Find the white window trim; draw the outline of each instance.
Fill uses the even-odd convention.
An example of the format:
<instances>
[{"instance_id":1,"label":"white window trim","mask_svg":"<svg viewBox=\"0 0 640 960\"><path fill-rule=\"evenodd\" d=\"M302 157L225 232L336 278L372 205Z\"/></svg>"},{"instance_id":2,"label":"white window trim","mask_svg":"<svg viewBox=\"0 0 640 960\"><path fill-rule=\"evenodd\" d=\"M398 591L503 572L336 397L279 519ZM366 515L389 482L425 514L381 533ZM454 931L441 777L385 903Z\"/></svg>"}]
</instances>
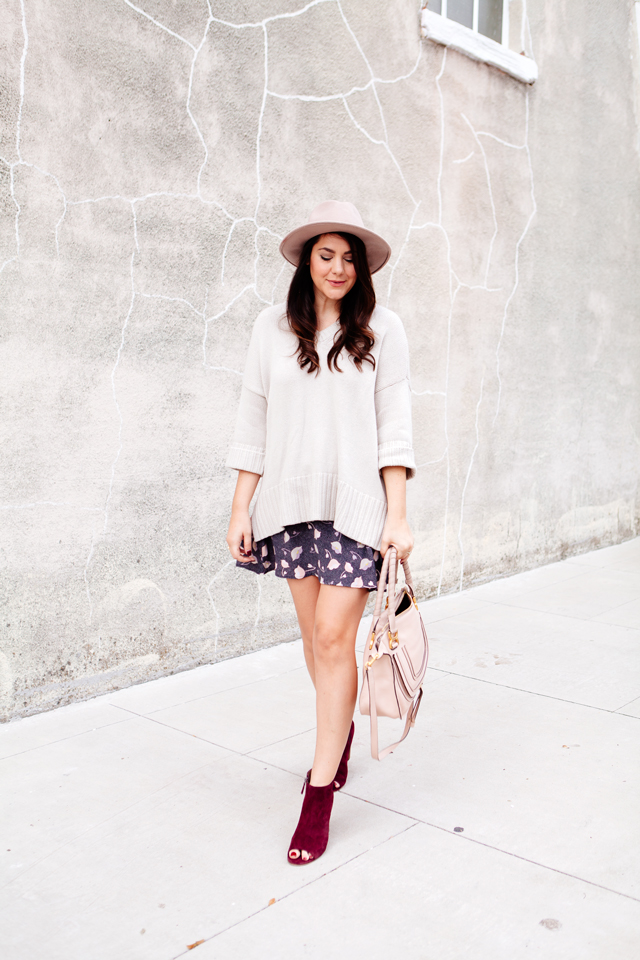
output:
<instances>
[{"instance_id":1,"label":"white window trim","mask_svg":"<svg viewBox=\"0 0 640 960\"><path fill-rule=\"evenodd\" d=\"M535 61L524 55L518 54L503 45L437 13L424 8L421 13L421 33L422 37L464 53L471 58L494 66L518 80L528 84L533 84L538 77L538 69Z\"/></svg>"}]
</instances>

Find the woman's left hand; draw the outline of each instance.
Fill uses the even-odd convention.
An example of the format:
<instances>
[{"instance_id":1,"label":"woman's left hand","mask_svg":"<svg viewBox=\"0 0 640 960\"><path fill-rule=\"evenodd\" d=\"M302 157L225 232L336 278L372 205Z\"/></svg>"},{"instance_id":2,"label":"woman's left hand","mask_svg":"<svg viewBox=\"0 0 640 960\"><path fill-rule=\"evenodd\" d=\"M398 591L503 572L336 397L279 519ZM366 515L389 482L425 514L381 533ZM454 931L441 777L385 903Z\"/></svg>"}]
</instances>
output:
<instances>
[{"instance_id":1,"label":"woman's left hand","mask_svg":"<svg viewBox=\"0 0 640 960\"><path fill-rule=\"evenodd\" d=\"M399 560L404 560L408 558L413 548L413 535L406 519L399 519L397 520L387 517L382 536L380 552L384 556L391 544L396 547Z\"/></svg>"}]
</instances>

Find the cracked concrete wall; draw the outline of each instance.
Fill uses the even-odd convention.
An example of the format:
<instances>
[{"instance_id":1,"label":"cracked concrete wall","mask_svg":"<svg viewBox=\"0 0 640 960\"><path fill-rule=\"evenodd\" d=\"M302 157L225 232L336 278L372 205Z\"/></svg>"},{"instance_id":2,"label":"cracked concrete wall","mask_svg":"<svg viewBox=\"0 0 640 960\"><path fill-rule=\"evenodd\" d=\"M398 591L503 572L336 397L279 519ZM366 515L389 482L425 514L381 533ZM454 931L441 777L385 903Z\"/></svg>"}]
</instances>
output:
<instances>
[{"instance_id":1,"label":"cracked concrete wall","mask_svg":"<svg viewBox=\"0 0 640 960\"><path fill-rule=\"evenodd\" d=\"M2 102L0 257L2 291L1 612L0 695L4 717L25 714L293 637L297 632L285 584L239 572L230 564L224 538L235 475L224 467L251 325L262 305L283 299L290 275L277 250L280 238L323 198L350 199L393 246L392 262L375 278L379 300L401 313L410 340L418 475L408 488L416 543L412 561L422 598L633 536L638 526L639 216L637 134L633 88L634 24L631 1L613 5L603 23L599 5L571 0L511 0L512 45L537 59L541 79L530 88L481 63L419 39L419 10L414 0L138 0L2 0L4 76Z\"/></svg>"}]
</instances>

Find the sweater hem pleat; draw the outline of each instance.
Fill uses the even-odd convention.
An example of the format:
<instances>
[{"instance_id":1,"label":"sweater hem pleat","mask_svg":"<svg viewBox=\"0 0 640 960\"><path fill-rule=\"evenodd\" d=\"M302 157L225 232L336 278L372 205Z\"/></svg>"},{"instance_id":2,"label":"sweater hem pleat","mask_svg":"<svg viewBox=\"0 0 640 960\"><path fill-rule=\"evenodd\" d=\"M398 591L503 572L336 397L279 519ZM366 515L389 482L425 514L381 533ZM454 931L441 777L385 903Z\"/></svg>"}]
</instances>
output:
<instances>
[{"instance_id":1,"label":"sweater hem pleat","mask_svg":"<svg viewBox=\"0 0 640 960\"><path fill-rule=\"evenodd\" d=\"M378 549L387 512L386 500L372 497L357 490L333 474L315 474L311 476L289 478L274 487L260 491L254 510L252 520L254 540L260 540L279 532L286 526L304 522L328 520L333 522L336 529L347 537Z\"/></svg>"}]
</instances>

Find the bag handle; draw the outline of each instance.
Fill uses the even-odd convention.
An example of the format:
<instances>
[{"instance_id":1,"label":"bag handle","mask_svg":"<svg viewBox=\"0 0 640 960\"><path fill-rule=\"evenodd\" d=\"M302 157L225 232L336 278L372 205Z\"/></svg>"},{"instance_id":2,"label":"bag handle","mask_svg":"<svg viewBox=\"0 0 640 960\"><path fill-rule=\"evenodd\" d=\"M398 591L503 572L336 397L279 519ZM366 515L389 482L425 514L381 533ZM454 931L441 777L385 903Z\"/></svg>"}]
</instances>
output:
<instances>
[{"instance_id":1,"label":"bag handle","mask_svg":"<svg viewBox=\"0 0 640 960\"><path fill-rule=\"evenodd\" d=\"M391 555L391 550L395 550L395 548L389 547L383 560L383 564L379 578L377 591L376 602L373 617L374 624L382 612L383 600L388 578Z\"/></svg>"},{"instance_id":2,"label":"bag handle","mask_svg":"<svg viewBox=\"0 0 640 960\"><path fill-rule=\"evenodd\" d=\"M401 561L403 569L403 572L406 583L410 588L412 593L414 593L414 588L413 581L408 562L408 558Z\"/></svg>"},{"instance_id":3,"label":"bag handle","mask_svg":"<svg viewBox=\"0 0 640 960\"><path fill-rule=\"evenodd\" d=\"M392 634L396 634L395 610L397 563L397 549L394 545L390 545L385 555L380 575L373 618L374 625L381 613L384 595L388 582L389 605L388 603L390 630ZM406 582L413 594L413 582L407 558L401 561Z\"/></svg>"}]
</instances>

